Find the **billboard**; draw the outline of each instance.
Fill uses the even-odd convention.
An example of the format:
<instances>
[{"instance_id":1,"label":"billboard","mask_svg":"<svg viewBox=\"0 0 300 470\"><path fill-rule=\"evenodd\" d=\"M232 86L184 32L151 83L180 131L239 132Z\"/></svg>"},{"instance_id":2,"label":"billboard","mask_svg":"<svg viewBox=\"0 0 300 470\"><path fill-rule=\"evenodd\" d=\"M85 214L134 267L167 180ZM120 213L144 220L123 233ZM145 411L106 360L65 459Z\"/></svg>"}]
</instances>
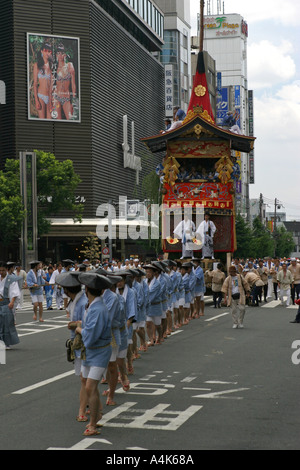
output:
<instances>
[{"instance_id":1,"label":"billboard","mask_svg":"<svg viewBox=\"0 0 300 470\"><path fill-rule=\"evenodd\" d=\"M218 126L222 126L222 124L229 110L229 91L228 87L221 87L217 94L217 104L216 119L216 123Z\"/></svg>"},{"instance_id":2,"label":"billboard","mask_svg":"<svg viewBox=\"0 0 300 470\"><path fill-rule=\"evenodd\" d=\"M27 33L27 79L28 101L28 119L33 120L80 122L81 118L80 99L80 45L79 38L49 35L44 35L33 33Z\"/></svg>"}]
</instances>

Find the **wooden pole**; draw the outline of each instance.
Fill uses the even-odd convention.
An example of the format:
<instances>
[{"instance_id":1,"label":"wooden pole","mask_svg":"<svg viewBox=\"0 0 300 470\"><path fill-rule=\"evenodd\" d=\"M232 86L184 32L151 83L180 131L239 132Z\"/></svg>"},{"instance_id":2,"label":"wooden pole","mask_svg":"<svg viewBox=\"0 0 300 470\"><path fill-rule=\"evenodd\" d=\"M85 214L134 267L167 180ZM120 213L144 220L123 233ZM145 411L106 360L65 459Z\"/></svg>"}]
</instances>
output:
<instances>
[{"instance_id":1,"label":"wooden pole","mask_svg":"<svg viewBox=\"0 0 300 470\"><path fill-rule=\"evenodd\" d=\"M199 48L199 52L203 52L204 34L204 0L200 0L200 29L199 33L200 39Z\"/></svg>"}]
</instances>

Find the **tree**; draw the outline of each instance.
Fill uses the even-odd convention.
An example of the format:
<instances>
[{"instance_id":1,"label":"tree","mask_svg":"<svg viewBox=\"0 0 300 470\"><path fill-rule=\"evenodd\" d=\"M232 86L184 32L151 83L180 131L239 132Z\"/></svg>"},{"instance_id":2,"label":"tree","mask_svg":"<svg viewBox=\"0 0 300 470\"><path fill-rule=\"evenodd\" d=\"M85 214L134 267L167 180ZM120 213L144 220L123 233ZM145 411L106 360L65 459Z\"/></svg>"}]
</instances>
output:
<instances>
[{"instance_id":1,"label":"tree","mask_svg":"<svg viewBox=\"0 0 300 470\"><path fill-rule=\"evenodd\" d=\"M274 252L274 241L270 233L262 223L258 217L253 220L252 237L250 248L250 252L252 257L259 258L263 258L266 256L271 256Z\"/></svg>"},{"instance_id":2,"label":"tree","mask_svg":"<svg viewBox=\"0 0 300 470\"><path fill-rule=\"evenodd\" d=\"M160 188L160 180L155 171L154 170L145 176L142 182L142 189L143 197L149 201L149 221L151 218L151 204L161 205L162 198ZM161 250L161 238L153 240L151 238L151 229L149 226L149 238L147 241L143 240L138 240L138 242L148 248L153 249L158 254ZM161 234L161 215L159 218L159 231Z\"/></svg>"},{"instance_id":3,"label":"tree","mask_svg":"<svg viewBox=\"0 0 300 470\"><path fill-rule=\"evenodd\" d=\"M58 161L52 153L48 153L41 151L36 151L37 157L37 183L38 205L38 232L40 235L45 234L50 230L51 224L47 219L52 217L63 210L69 210L74 213L74 220L82 221L82 216L84 205L76 203L76 196L75 192L78 186L81 181L79 176L74 172L73 162L69 159L62 161Z\"/></svg>"},{"instance_id":4,"label":"tree","mask_svg":"<svg viewBox=\"0 0 300 470\"><path fill-rule=\"evenodd\" d=\"M280 257L289 257L291 253L294 249L295 244L293 238L293 234L285 229L286 228L282 226L277 229L275 236L276 236L276 255Z\"/></svg>"},{"instance_id":5,"label":"tree","mask_svg":"<svg viewBox=\"0 0 300 470\"><path fill-rule=\"evenodd\" d=\"M5 246L9 245L10 242L20 236L20 230L22 222L25 216L25 214L20 193L20 180L17 172L13 171L8 161L4 171L0 171L0 228L1 226L0 235L0 242Z\"/></svg>"},{"instance_id":6,"label":"tree","mask_svg":"<svg viewBox=\"0 0 300 470\"><path fill-rule=\"evenodd\" d=\"M91 232L83 242L84 248L84 249L80 251L84 256L86 258L92 263L95 262L100 259L100 249L99 240L97 236L93 233Z\"/></svg>"},{"instance_id":7,"label":"tree","mask_svg":"<svg viewBox=\"0 0 300 470\"><path fill-rule=\"evenodd\" d=\"M38 234L42 235L49 232L51 225L48 219L56 215L63 210L70 210L74 215L74 220L82 221L83 204L76 204L76 196L75 192L81 180L74 170L72 161L68 159L59 162L52 153L48 153L41 151L36 151L37 161L37 194ZM24 220L25 213L20 194L20 171L18 159L7 159L5 165L4 170L0 171L0 241L6 245L20 237L22 220Z\"/></svg>"},{"instance_id":8,"label":"tree","mask_svg":"<svg viewBox=\"0 0 300 470\"><path fill-rule=\"evenodd\" d=\"M252 236L252 232L251 228L239 213L236 218L236 231L237 245L237 249L235 253L235 256L241 258L245 258L249 256L250 249L251 245Z\"/></svg>"}]
</instances>

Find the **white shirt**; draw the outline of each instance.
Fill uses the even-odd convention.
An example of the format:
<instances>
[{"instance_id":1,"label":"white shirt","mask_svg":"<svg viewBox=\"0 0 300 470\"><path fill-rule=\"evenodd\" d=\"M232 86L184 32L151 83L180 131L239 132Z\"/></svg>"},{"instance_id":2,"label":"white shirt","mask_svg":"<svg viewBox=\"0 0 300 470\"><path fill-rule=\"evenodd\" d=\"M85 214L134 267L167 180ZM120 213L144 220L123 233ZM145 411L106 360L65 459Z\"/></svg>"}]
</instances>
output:
<instances>
[{"instance_id":1,"label":"white shirt","mask_svg":"<svg viewBox=\"0 0 300 470\"><path fill-rule=\"evenodd\" d=\"M238 278L237 276L232 276L232 294L236 294L239 293Z\"/></svg>"},{"instance_id":2,"label":"white shirt","mask_svg":"<svg viewBox=\"0 0 300 470\"><path fill-rule=\"evenodd\" d=\"M17 281L10 283L8 294L10 301L14 298L16 297L20 297L21 293ZM0 278L0 295L3 299L3 294L6 281L6 277L2 280L1 276Z\"/></svg>"},{"instance_id":3,"label":"white shirt","mask_svg":"<svg viewBox=\"0 0 300 470\"><path fill-rule=\"evenodd\" d=\"M199 226L196 233L200 235L201 239L204 244L204 240L206 232L208 232L210 226L211 230L211 237L213 238L216 231L216 227L214 223L211 220L207 221L204 220Z\"/></svg>"},{"instance_id":4,"label":"white shirt","mask_svg":"<svg viewBox=\"0 0 300 470\"><path fill-rule=\"evenodd\" d=\"M185 234L187 238L191 238L195 235L193 233L195 230L195 225L193 221L189 219L187 221L185 220L181 221L177 226L174 231L174 234L177 238L181 239L183 238L183 234Z\"/></svg>"},{"instance_id":5,"label":"white shirt","mask_svg":"<svg viewBox=\"0 0 300 470\"><path fill-rule=\"evenodd\" d=\"M56 270L52 273L49 283L50 284L55 284L55 282L57 275L61 274L64 271L58 272L60 271Z\"/></svg>"}]
</instances>

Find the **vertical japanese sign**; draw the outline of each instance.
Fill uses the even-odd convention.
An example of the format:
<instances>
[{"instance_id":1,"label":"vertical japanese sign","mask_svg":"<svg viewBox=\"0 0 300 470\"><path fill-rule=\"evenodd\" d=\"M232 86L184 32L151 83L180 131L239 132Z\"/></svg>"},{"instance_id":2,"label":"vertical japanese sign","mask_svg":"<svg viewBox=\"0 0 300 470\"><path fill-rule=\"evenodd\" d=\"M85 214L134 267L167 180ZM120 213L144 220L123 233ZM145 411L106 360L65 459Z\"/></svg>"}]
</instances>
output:
<instances>
[{"instance_id":1,"label":"vertical japanese sign","mask_svg":"<svg viewBox=\"0 0 300 470\"><path fill-rule=\"evenodd\" d=\"M248 94L249 112L249 136L254 136L254 122L253 101L253 90L249 90ZM254 184L255 182L255 175L254 154L254 150L252 150L249 155L249 160L250 184Z\"/></svg>"},{"instance_id":2,"label":"vertical japanese sign","mask_svg":"<svg viewBox=\"0 0 300 470\"><path fill-rule=\"evenodd\" d=\"M165 116L169 118L173 118L173 99L174 101L173 92L173 79L174 81L173 72L173 65L169 64L168 64L166 65L165 66Z\"/></svg>"},{"instance_id":3,"label":"vertical japanese sign","mask_svg":"<svg viewBox=\"0 0 300 470\"><path fill-rule=\"evenodd\" d=\"M239 115L238 119L236 122L236 123L240 128L241 126L240 114L241 110L241 87L239 86L235 86L234 89L235 108L236 112L237 110Z\"/></svg>"},{"instance_id":4,"label":"vertical japanese sign","mask_svg":"<svg viewBox=\"0 0 300 470\"><path fill-rule=\"evenodd\" d=\"M37 196L36 173L36 154L33 152L20 152L20 178L21 194L26 216L23 223L21 240L22 266L27 266L27 263L37 257Z\"/></svg>"}]
</instances>

